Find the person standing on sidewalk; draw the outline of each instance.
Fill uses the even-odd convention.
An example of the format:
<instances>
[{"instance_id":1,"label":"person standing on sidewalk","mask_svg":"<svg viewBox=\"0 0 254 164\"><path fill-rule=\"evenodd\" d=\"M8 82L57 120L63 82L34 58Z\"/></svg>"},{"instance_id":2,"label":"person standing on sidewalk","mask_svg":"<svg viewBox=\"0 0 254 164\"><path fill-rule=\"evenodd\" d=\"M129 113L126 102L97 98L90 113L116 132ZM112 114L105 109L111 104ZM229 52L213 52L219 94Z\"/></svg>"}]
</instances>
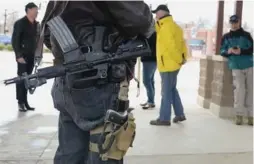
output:
<instances>
[{"instance_id":1,"label":"person standing on sidewalk","mask_svg":"<svg viewBox=\"0 0 254 164\"><path fill-rule=\"evenodd\" d=\"M177 83L177 76L181 67L185 63L187 56L187 48L183 36L183 32L181 28L175 23L172 17L169 12L169 10L166 5L159 5L156 10L152 11L157 14L156 15L157 22L156 27L157 36L156 51L158 69L160 73L162 81L162 95L160 111L159 118L151 121L150 122L151 125L160 125L171 126L171 105L173 106L176 117L172 120L175 123L186 120L183 107L178 91L176 87Z\"/></svg>"},{"instance_id":2,"label":"person standing on sidewalk","mask_svg":"<svg viewBox=\"0 0 254 164\"><path fill-rule=\"evenodd\" d=\"M26 16L16 21L14 25L14 28L12 36L12 46L14 50L16 58L17 64L17 72L18 76L22 76L23 73L31 74L33 70L34 64L34 55L36 47L36 42L38 34L39 28L39 24L36 20L36 19L38 12L38 7L33 3L29 3L25 6ZM32 107L28 104L27 97L27 90L24 83L21 83L16 85L16 98L18 101L18 105L19 111L24 112L28 110L32 110L36 109Z\"/></svg>"},{"instance_id":3,"label":"person standing on sidewalk","mask_svg":"<svg viewBox=\"0 0 254 164\"><path fill-rule=\"evenodd\" d=\"M229 67L232 71L233 79L233 83L235 87L234 92L234 105L236 117L236 124L239 125L243 124L243 118L247 112L248 120L248 124L253 126L253 39L250 34L250 33L245 31L241 26L239 17L236 15L232 15L229 21L231 26L231 30L223 36L221 43L221 47L220 52L222 56L228 58L228 63Z\"/></svg>"},{"instance_id":4,"label":"person standing on sidewalk","mask_svg":"<svg viewBox=\"0 0 254 164\"><path fill-rule=\"evenodd\" d=\"M155 107L155 103L154 99L155 95L154 76L155 72L157 68L156 59L156 31L148 40L151 50L152 53L151 56L146 56L141 58L141 60L143 64L143 83L146 89L147 93L147 102L140 104L144 110L149 109L151 109Z\"/></svg>"}]
</instances>

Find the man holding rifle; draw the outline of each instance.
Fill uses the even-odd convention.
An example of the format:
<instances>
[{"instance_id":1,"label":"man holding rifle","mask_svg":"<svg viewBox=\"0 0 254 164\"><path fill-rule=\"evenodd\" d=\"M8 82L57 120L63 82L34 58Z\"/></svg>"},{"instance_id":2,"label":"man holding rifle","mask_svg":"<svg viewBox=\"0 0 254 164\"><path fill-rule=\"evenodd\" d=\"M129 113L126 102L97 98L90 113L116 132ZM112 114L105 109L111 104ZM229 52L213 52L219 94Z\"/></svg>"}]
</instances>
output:
<instances>
[{"instance_id":1,"label":"man holding rifle","mask_svg":"<svg viewBox=\"0 0 254 164\"><path fill-rule=\"evenodd\" d=\"M54 160L54 164L122 164L124 156L134 140L135 132L135 125L133 115L129 112L128 90L129 82L133 77L133 72L136 60L136 57L149 53L149 47L143 37L149 38L154 31L153 26L154 22L149 7L142 1L49 1L44 18L42 22L42 31L39 46L44 35L44 44L51 50L55 58L53 67L39 69L37 73L33 75L6 80L5 84L16 83L23 80L30 89L30 90L46 82L46 79L56 77L52 90L52 95L55 108L60 111L59 120L59 145Z\"/></svg>"}]
</instances>

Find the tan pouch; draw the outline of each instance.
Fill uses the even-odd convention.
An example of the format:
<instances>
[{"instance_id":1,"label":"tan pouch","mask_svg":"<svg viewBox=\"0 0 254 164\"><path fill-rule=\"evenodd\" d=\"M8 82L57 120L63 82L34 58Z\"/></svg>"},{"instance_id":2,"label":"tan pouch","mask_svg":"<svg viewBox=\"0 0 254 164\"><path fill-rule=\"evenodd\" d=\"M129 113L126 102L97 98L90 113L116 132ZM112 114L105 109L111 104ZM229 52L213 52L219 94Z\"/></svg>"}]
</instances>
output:
<instances>
[{"instance_id":1,"label":"tan pouch","mask_svg":"<svg viewBox=\"0 0 254 164\"><path fill-rule=\"evenodd\" d=\"M108 152L104 154L101 156L103 160L104 159L110 159L121 160L125 154L125 152L118 149L116 144L116 140L114 140L114 141ZM108 145L110 138L111 135L109 133L106 137L104 144L105 148L106 146L107 145Z\"/></svg>"},{"instance_id":2,"label":"tan pouch","mask_svg":"<svg viewBox=\"0 0 254 164\"><path fill-rule=\"evenodd\" d=\"M114 141L109 150L105 154L101 154L101 156L102 160L113 159L117 160L121 160L124 156L131 145L134 139L136 125L134 121L136 119L134 119L132 114L129 114L129 118L127 122L115 132L114 133L110 133L108 130L112 128L106 128L108 129L107 132L109 132L105 137L105 140L103 144L103 148L105 148L110 144L110 140L113 134L115 137ZM90 151L96 152L100 152L98 150L98 145L90 142ZM100 132L102 131L102 127L99 128L93 131L93 135L95 132L95 134Z\"/></svg>"},{"instance_id":3,"label":"tan pouch","mask_svg":"<svg viewBox=\"0 0 254 164\"><path fill-rule=\"evenodd\" d=\"M127 124L124 124L122 128L119 132L116 137L117 148L122 151L127 151L131 146L134 139L136 127L136 125L134 121L135 119L133 117L129 117L129 120L125 123Z\"/></svg>"}]
</instances>

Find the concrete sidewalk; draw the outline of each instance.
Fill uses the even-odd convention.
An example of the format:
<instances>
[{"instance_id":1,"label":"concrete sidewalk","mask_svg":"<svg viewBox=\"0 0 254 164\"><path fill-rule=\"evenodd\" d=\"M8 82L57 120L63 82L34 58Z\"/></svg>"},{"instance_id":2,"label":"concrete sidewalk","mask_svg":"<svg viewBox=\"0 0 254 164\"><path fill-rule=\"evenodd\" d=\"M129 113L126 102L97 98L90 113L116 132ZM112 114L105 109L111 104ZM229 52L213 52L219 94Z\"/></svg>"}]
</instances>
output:
<instances>
[{"instance_id":1,"label":"concrete sidewalk","mask_svg":"<svg viewBox=\"0 0 254 164\"><path fill-rule=\"evenodd\" d=\"M199 107L196 105L199 70L199 66L198 61L193 61L186 64L180 72L178 80L178 86L180 94L184 103L187 119L187 121L181 124L174 124L170 127L155 127L149 125L149 121L157 117L159 111L160 97L160 76L156 73L156 100L157 106L155 110L147 111L140 110L139 104L145 100L145 91L142 85L140 98L136 98L136 83L132 83L130 95L131 105L137 109L134 111L137 121L137 135L134 143L134 147L128 152L125 164L138 164L142 163L151 164L240 164L252 164L253 142L252 128L246 125L242 126L236 126L231 121L219 119L208 111ZM58 112L53 107L50 92L52 81L36 90L35 94L29 97L30 102L37 108L35 112L17 113L17 105L15 99L15 86L0 86L0 99L2 104L0 119L0 164L4 163L21 164L52 164L53 157L58 144L57 137L57 130ZM12 55L5 53L0 53L2 59L0 62L0 71L1 69L0 79L4 79L10 77L15 76L16 67Z\"/></svg>"}]
</instances>

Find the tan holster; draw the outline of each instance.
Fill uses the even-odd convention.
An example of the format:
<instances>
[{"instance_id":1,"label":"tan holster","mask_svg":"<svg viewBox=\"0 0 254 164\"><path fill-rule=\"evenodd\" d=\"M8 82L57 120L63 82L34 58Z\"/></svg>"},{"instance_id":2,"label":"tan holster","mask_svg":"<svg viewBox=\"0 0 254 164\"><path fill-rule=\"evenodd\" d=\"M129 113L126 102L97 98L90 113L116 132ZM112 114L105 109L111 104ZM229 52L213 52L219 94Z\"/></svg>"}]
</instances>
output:
<instances>
[{"instance_id":1,"label":"tan holster","mask_svg":"<svg viewBox=\"0 0 254 164\"><path fill-rule=\"evenodd\" d=\"M124 156L129 148L130 146L131 148L135 137L135 133L136 127L135 120L132 113L129 113L128 121L126 123L116 130L113 130L113 126L111 123L109 124L105 127L102 126L95 129L90 132L91 135L100 134L105 134L105 140L103 144L103 148L106 148L108 145L112 136L114 137L114 140L111 146L105 154L100 154L102 160L106 160L110 159L121 160ZM98 144L90 142L90 151L98 153L100 153L98 148Z\"/></svg>"}]
</instances>

